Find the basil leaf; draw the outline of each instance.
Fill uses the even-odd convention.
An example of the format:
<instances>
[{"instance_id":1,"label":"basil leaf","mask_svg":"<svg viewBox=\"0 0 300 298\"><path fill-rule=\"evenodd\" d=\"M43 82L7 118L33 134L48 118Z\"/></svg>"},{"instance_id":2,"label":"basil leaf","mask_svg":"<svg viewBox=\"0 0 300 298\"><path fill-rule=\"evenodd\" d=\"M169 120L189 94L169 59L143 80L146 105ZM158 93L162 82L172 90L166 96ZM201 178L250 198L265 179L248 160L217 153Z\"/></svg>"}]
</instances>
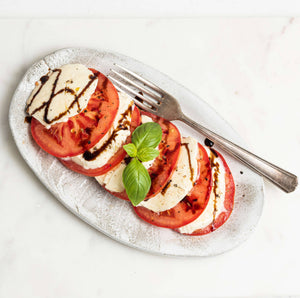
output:
<instances>
[{"instance_id":1,"label":"basil leaf","mask_svg":"<svg viewBox=\"0 0 300 298\"><path fill-rule=\"evenodd\" d=\"M137 154L138 159L142 161L143 162L149 161L154 159L155 158L159 155L159 151L157 149L151 148L146 148L148 147L144 148L143 148L138 151Z\"/></svg>"},{"instance_id":2,"label":"basil leaf","mask_svg":"<svg viewBox=\"0 0 300 298\"><path fill-rule=\"evenodd\" d=\"M124 149L130 157L136 157L137 153L137 149L135 145L131 143L127 144L123 146Z\"/></svg>"},{"instance_id":3,"label":"basil leaf","mask_svg":"<svg viewBox=\"0 0 300 298\"><path fill-rule=\"evenodd\" d=\"M141 125L135 129L132 135L132 143L136 146L137 150L141 149L142 148L149 147L153 148L157 147L161 140L162 136L162 130L159 124L154 122L149 122Z\"/></svg>"},{"instance_id":4,"label":"basil leaf","mask_svg":"<svg viewBox=\"0 0 300 298\"><path fill-rule=\"evenodd\" d=\"M128 197L134 206L138 205L142 201L143 201L149 191L151 184L151 179L149 174L145 167L134 157L129 164L128 164L123 172L122 180Z\"/></svg>"}]
</instances>

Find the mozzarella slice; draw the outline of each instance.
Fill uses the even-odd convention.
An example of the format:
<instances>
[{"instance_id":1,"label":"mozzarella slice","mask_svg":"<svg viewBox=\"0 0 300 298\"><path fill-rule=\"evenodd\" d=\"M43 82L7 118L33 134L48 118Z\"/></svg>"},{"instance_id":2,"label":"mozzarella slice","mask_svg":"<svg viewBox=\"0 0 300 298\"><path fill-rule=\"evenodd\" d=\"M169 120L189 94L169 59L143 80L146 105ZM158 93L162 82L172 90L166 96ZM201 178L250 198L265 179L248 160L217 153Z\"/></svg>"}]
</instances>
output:
<instances>
[{"instance_id":1,"label":"mozzarella slice","mask_svg":"<svg viewBox=\"0 0 300 298\"><path fill-rule=\"evenodd\" d=\"M174 207L190 192L193 187L194 183L198 178L198 155L199 153L198 144L196 140L190 137L182 138L180 155L176 169L173 174L170 180L165 187L160 193L146 201L142 201L138 206L142 206L155 212L160 212L165 211Z\"/></svg>"},{"instance_id":2,"label":"mozzarella slice","mask_svg":"<svg viewBox=\"0 0 300 298\"><path fill-rule=\"evenodd\" d=\"M98 78L86 66L79 64L68 64L54 70L50 70L48 74L44 76L37 82L35 87L27 101L26 111L47 128L56 123L67 121L69 117L74 116L82 111L86 107L91 96L94 92L97 86Z\"/></svg>"},{"instance_id":3,"label":"mozzarella slice","mask_svg":"<svg viewBox=\"0 0 300 298\"><path fill-rule=\"evenodd\" d=\"M126 166L126 164L124 160L119 165L103 175L95 177L99 184L106 187L105 188L109 191L114 192L121 192L125 190L125 188L123 184L122 179L123 172ZM153 122L151 118L147 116L143 115L142 114L141 121L142 123L151 122ZM151 167L154 161L155 160L151 160L151 161L144 162L142 163L145 167L147 169Z\"/></svg>"},{"instance_id":4,"label":"mozzarella slice","mask_svg":"<svg viewBox=\"0 0 300 298\"><path fill-rule=\"evenodd\" d=\"M130 134L130 130L131 114L133 107L133 102L127 94L123 93L119 93L119 106L117 114L111 128L105 135L93 148L89 150L92 153L100 149L101 153L97 157L92 160L86 160L83 154L69 158L66 158L87 169L92 169L99 168L105 165L109 160L120 148L123 145ZM103 148L102 152L100 148Z\"/></svg>"},{"instance_id":5,"label":"mozzarella slice","mask_svg":"<svg viewBox=\"0 0 300 298\"><path fill-rule=\"evenodd\" d=\"M141 121L144 125L144 123L153 122L153 119L152 121L151 117L144 115L142 115L141 117Z\"/></svg>"},{"instance_id":6,"label":"mozzarella slice","mask_svg":"<svg viewBox=\"0 0 300 298\"><path fill-rule=\"evenodd\" d=\"M226 210L224 206L226 190L225 178L226 172L222 160L218 157L215 156L213 152L209 150L208 154L209 154L212 166L212 188L209 200L207 205L205 209L201 215L195 220L189 224L182 227L178 229L180 233L190 234L199 229L203 229L212 223L222 212Z\"/></svg>"},{"instance_id":7,"label":"mozzarella slice","mask_svg":"<svg viewBox=\"0 0 300 298\"><path fill-rule=\"evenodd\" d=\"M122 161L119 165L112 170L103 175L95 177L99 184L103 186L108 190L112 192L123 192L125 189L122 179L122 175L126 165L125 161Z\"/></svg>"}]
</instances>

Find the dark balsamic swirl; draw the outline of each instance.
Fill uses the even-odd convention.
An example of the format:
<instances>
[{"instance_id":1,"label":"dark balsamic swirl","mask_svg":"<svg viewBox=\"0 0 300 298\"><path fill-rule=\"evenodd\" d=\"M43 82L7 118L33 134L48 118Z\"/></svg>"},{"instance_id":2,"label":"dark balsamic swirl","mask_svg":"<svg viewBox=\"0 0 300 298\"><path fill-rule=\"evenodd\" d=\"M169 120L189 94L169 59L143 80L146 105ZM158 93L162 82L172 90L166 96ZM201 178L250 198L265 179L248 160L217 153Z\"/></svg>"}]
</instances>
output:
<instances>
[{"instance_id":1,"label":"dark balsamic swirl","mask_svg":"<svg viewBox=\"0 0 300 298\"><path fill-rule=\"evenodd\" d=\"M181 146L184 146L186 149L188 155L189 165L191 176L190 175L190 180L193 181L194 175L194 170L192 166L190 152L189 148L187 143L181 143Z\"/></svg>"},{"instance_id":2,"label":"dark balsamic swirl","mask_svg":"<svg viewBox=\"0 0 300 298\"><path fill-rule=\"evenodd\" d=\"M130 105L126 111L122 114L117 126L115 130L114 130L109 138L100 148L92 150L88 150L83 153L82 157L87 161L91 161L96 159L107 147L111 145L111 144L115 139L117 135L117 133L121 130L128 130L130 125L130 122L126 120L127 121L124 121L127 117L131 115L132 109L132 105Z\"/></svg>"},{"instance_id":3,"label":"dark balsamic swirl","mask_svg":"<svg viewBox=\"0 0 300 298\"><path fill-rule=\"evenodd\" d=\"M210 149L211 152L209 157L212 170L214 167L215 169L215 171L213 175L213 181L212 190L214 194L214 206L213 217L212 226L214 229L214 224L216 219L217 207L217 199L219 196L218 191L217 193L218 187L219 177L220 171L219 166L220 166L218 162L215 161L215 158L218 158L218 155L216 151L212 149Z\"/></svg>"},{"instance_id":4,"label":"dark balsamic swirl","mask_svg":"<svg viewBox=\"0 0 300 298\"><path fill-rule=\"evenodd\" d=\"M85 91L89 88L93 81L97 79L97 75L90 75L89 78L90 80L77 96L76 93L72 88L66 87L55 92L59 78L61 74L61 69L54 69L52 73L58 73L52 86L50 97L43 102L40 106L35 109L29 114L29 109L37 96L45 85L49 78L48 74L40 78L41 85L32 97L31 101L26 105L25 112L32 116L39 111L45 108L43 118L46 124L51 124L60 119L67 114L72 107L76 104L80 113L81 107L80 109L79 99L84 95ZM53 98L63 92L68 93L74 96L74 99L67 108L67 109L52 119L48 119L48 114Z\"/></svg>"},{"instance_id":5,"label":"dark balsamic swirl","mask_svg":"<svg viewBox=\"0 0 300 298\"><path fill-rule=\"evenodd\" d=\"M162 194L164 196L168 188L169 188L172 181L173 180L169 180L162 190L161 192L161 196Z\"/></svg>"}]
</instances>

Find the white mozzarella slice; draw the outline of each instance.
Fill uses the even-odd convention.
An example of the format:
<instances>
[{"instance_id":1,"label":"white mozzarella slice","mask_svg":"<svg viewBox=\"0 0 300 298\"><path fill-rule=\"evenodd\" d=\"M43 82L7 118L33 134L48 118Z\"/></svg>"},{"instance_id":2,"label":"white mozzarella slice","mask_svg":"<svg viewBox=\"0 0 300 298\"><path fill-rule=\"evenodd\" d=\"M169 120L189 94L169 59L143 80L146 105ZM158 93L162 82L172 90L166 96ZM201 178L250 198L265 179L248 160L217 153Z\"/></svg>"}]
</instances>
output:
<instances>
[{"instance_id":1,"label":"white mozzarella slice","mask_svg":"<svg viewBox=\"0 0 300 298\"><path fill-rule=\"evenodd\" d=\"M141 117L141 121L144 125L144 123L153 122L153 119L152 121L151 117L144 115L142 115Z\"/></svg>"},{"instance_id":2,"label":"white mozzarella slice","mask_svg":"<svg viewBox=\"0 0 300 298\"><path fill-rule=\"evenodd\" d=\"M146 201L142 201L138 206L142 206L155 212L161 212L172 208L178 204L191 190L193 187L194 183L198 178L198 155L199 153L198 144L196 140L190 137L182 138L181 147L179 158L176 169L173 174L170 181L164 189L160 193Z\"/></svg>"},{"instance_id":3,"label":"white mozzarella slice","mask_svg":"<svg viewBox=\"0 0 300 298\"><path fill-rule=\"evenodd\" d=\"M99 184L103 186L104 185L106 189L112 192L121 192L125 190L124 185L122 181L122 175L124 170L126 166L126 164L123 160L119 165L112 170L103 175L95 177Z\"/></svg>"},{"instance_id":4,"label":"white mozzarella slice","mask_svg":"<svg viewBox=\"0 0 300 298\"><path fill-rule=\"evenodd\" d=\"M27 101L27 112L35 118L42 124L48 128L55 123L64 122L68 120L68 118L74 116L79 113L84 109L85 109L91 96L94 92L96 88L98 80L94 75L86 66L79 64L68 64L51 71L39 81L37 82L35 87ZM46 104L49 100L50 102L46 116L50 123L45 122ZM76 102L70 109L69 107L75 99L75 97L78 97L78 105ZM55 85L54 96L52 94L52 90ZM66 111L68 112L63 116L59 116ZM61 118L54 120L57 117Z\"/></svg>"},{"instance_id":5,"label":"white mozzarella slice","mask_svg":"<svg viewBox=\"0 0 300 298\"><path fill-rule=\"evenodd\" d=\"M205 209L201 215L197 219L190 223L178 229L180 233L190 234L199 229L203 229L212 223L222 212L226 210L224 206L226 190L225 178L226 172L221 158L215 156L213 152L209 150L208 154L212 162L212 188L209 200L207 205Z\"/></svg>"},{"instance_id":6,"label":"white mozzarella slice","mask_svg":"<svg viewBox=\"0 0 300 298\"><path fill-rule=\"evenodd\" d=\"M105 165L109 160L119 149L125 142L130 133L131 112L129 113L125 113L129 110L132 111L133 107L133 102L127 94L123 93L119 93L119 106L118 111L111 128L105 135L93 148L89 150L91 153L96 151L106 145L111 136L114 135L107 146L105 148L95 159L91 160L86 160L83 154L74 157L66 158L87 169L92 169L99 168ZM122 126L122 129L118 128Z\"/></svg>"}]
</instances>

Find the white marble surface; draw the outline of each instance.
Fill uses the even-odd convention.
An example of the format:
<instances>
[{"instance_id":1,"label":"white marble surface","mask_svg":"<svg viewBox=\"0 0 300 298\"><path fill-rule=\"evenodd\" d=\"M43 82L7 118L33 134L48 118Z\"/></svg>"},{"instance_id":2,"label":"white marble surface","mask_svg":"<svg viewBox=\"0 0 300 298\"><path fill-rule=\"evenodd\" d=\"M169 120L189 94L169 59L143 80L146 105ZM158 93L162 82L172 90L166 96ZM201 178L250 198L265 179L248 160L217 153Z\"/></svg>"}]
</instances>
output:
<instances>
[{"instance_id":1,"label":"white marble surface","mask_svg":"<svg viewBox=\"0 0 300 298\"><path fill-rule=\"evenodd\" d=\"M299 273L300 267L300 243L297 219L300 207L300 192L285 194L266 182L264 211L256 231L248 241L232 251L220 256L208 258L180 258L155 256L126 247L106 237L79 220L58 203L32 173L20 156L10 134L7 116L10 100L14 90L25 70L36 60L55 49L71 46L82 46L111 49L133 57L162 71L184 85L203 98L219 112L243 137L256 153L300 176L299 150L300 146L300 90L299 86L300 68L300 18L204 18L76 19L30 19L25 17L20 19L0 18L0 34L2 42L0 49L0 149L0 297L195 297L300 295Z\"/></svg>"},{"instance_id":2,"label":"white marble surface","mask_svg":"<svg viewBox=\"0 0 300 298\"><path fill-rule=\"evenodd\" d=\"M91 0L79 1L75 0L71 1L51 0L51 4L38 2L37 0L0 0L0 16L5 18L10 17L62 17L66 18L75 17L84 17L88 18L93 17L139 17L188 17L211 16L280 16L300 15L300 2L297 0L233 0L169 0L113 0L109 1L105 0Z\"/></svg>"}]
</instances>

